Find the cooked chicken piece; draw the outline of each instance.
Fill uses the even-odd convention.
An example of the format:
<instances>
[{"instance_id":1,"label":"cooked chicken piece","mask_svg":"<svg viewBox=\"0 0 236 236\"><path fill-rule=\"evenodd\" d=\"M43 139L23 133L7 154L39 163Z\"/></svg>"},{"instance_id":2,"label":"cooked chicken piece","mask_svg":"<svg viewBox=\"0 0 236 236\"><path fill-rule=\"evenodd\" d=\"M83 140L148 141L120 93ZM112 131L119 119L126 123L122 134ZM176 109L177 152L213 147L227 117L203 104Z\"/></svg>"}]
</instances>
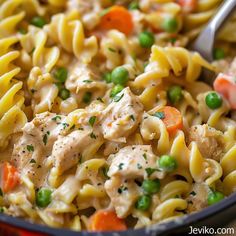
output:
<instances>
[{"instance_id":1,"label":"cooked chicken piece","mask_svg":"<svg viewBox=\"0 0 236 236\"><path fill-rule=\"evenodd\" d=\"M158 158L158 157L153 154L152 150L151 145L134 145L132 146L127 146L119 150L119 152L115 154L110 155L108 159L111 163L108 173L108 176L112 177L113 176L119 176L124 177L128 179L133 179L141 177L147 179L148 175L152 178L157 178L162 179L164 176L163 172L159 171L154 171L150 176L149 171L149 169L156 170L157 168L156 162Z\"/></svg>"},{"instance_id":2,"label":"cooked chicken piece","mask_svg":"<svg viewBox=\"0 0 236 236\"><path fill-rule=\"evenodd\" d=\"M42 171L47 171L42 168L47 158L50 154L54 143L60 134L64 131L64 127L63 122L65 118L64 116L58 116L52 113L46 112L37 115L32 121L28 123L24 126L22 135L14 146L14 149L12 155L12 160L18 169L29 176L35 182L41 182L42 178Z\"/></svg>"},{"instance_id":3,"label":"cooked chicken piece","mask_svg":"<svg viewBox=\"0 0 236 236\"><path fill-rule=\"evenodd\" d=\"M196 125L191 127L190 129L189 136L189 140L190 142L195 141L203 157L208 158L215 159L213 160L219 161L222 155L223 149L224 149L223 142L223 133L211 127L206 124L202 125Z\"/></svg>"},{"instance_id":4,"label":"cooked chicken piece","mask_svg":"<svg viewBox=\"0 0 236 236\"><path fill-rule=\"evenodd\" d=\"M94 155L99 148L102 144L102 136L96 133L92 130L87 130L77 130L72 132L66 136L59 136L57 141L54 144L52 152L52 157L57 174L60 175L65 171L69 169L78 163L81 157L84 160Z\"/></svg>"},{"instance_id":5,"label":"cooked chicken piece","mask_svg":"<svg viewBox=\"0 0 236 236\"><path fill-rule=\"evenodd\" d=\"M208 206L207 200L209 191L210 190L208 185L201 183L194 183L193 186L192 190L190 193L189 197L186 199L188 203L188 207L187 209L188 213L195 212L195 211L199 211Z\"/></svg>"},{"instance_id":6,"label":"cooked chicken piece","mask_svg":"<svg viewBox=\"0 0 236 236\"><path fill-rule=\"evenodd\" d=\"M101 77L101 76L97 68L87 65L80 63L74 63L76 64L72 64L70 69L69 70L70 72L66 81L65 85L67 89L74 93L77 98L78 102L81 102L82 100L83 95L87 92L91 92L93 98L103 97L107 88L107 86L105 82L104 81L100 81Z\"/></svg>"},{"instance_id":7,"label":"cooked chicken piece","mask_svg":"<svg viewBox=\"0 0 236 236\"><path fill-rule=\"evenodd\" d=\"M105 187L107 192L116 211L118 217L123 218L130 214L131 209L141 193L141 192L137 184L133 181L129 181L123 182L120 178L112 177L111 179L106 181Z\"/></svg>"},{"instance_id":8,"label":"cooked chicken piece","mask_svg":"<svg viewBox=\"0 0 236 236\"><path fill-rule=\"evenodd\" d=\"M158 157L153 154L152 149L150 145L135 145L122 148L118 153L110 155L107 162L111 162L110 169L109 167L108 176L112 179L105 181L105 188L109 196L118 216L121 217L126 217L130 212L131 207L135 204L140 191L138 186L135 182L135 178L136 179L159 178L160 179L164 178L165 173L158 170L156 163Z\"/></svg>"},{"instance_id":9,"label":"cooked chicken piece","mask_svg":"<svg viewBox=\"0 0 236 236\"><path fill-rule=\"evenodd\" d=\"M133 94L128 87L123 89L120 93L116 95L116 99L114 99L102 113L101 124L102 131L105 139L113 141L122 142L126 142L126 137L130 135L137 127L140 121L142 116L143 106L139 100L138 97Z\"/></svg>"}]
</instances>

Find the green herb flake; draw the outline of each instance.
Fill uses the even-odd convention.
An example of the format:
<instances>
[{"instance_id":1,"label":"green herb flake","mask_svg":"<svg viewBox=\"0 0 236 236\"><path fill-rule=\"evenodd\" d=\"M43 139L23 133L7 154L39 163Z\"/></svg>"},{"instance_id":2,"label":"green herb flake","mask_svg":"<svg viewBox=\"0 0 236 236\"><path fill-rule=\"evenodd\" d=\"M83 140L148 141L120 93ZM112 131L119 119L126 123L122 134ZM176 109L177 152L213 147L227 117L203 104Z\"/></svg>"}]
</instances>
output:
<instances>
[{"instance_id":1,"label":"green herb flake","mask_svg":"<svg viewBox=\"0 0 236 236\"><path fill-rule=\"evenodd\" d=\"M143 155L143 157L146 161L147 160L147 156L145 152Z\"/></svg>"},{"instance_id":2,"label":"green herb flake","mask_svg":"<svg viewBox=\"0 0 236 236\"><path fill-rule=\"evenodd\" d=\"M124 186L120 186L122 187L119 187L117 191L118 191L119 194L123 193L124 191L128 190L128 188Z\"/></svg>"},{"instance_id":3,"label":"green herb flake","mask_svg":"<svg viewBox=\"0 0 236 236\"><path fill-rule=\"evenodd\" d=\"M153 114L153 116L158 117L160 119L164 119L165 117L165 116L164 112L157 112Z\"/></svg>"},{"instance_id":4,"label":"green herb flake","mask_svg":"<svg viewBox=\"0 0 236 236\"><path fill-rule=\"evenodd\" d=\"M34 152L34 146L32 145L27 145L27 150L30 152Z\"/></svg>"},{"instance_id":5,"label":"green herb flake","mask_svg":"<svg viewBox=\"0 0 236 236\"><path fill-rule=\"evenodd\" d=\"M92 83L94 81L90 80L83 80L84 83Z\"/></svg>"},{"instance_id":6,"label":"green herb flake","mask_svg":"<svg viewBox=\"0 0 236 236\"><path fill-rule=\"evenodd\" d=\"M130 115L130 117L134 122L135 120L135 119L134 115Z\"/></svg>"},{"instance_id":7,"label":"green herb flake","mask_svg":"<svg viewBox=\"0 0 236 236\"><path fill-rule=\"evenodd\" d=\"M51 119L54 121L61 120L61 116L57 115Z\"/></svg>"},{"instance_id":8,"label":"green herb flake","mask_svg":"<svg viewBox=\"0 0 236 236\"><path fill-rule=\"evenodd\" d=\"M96 139L96 135L92 132L90 135L90 136L92 139Z\"/></svg>"},{"instance_id":9,"label":"green herb flake","mask_svg":"<svg viewBox=\"0 0 236 236\"><path fill-rule=\"evenodd\" d=\"M65 128L69 127L69 124L67 123L62 123L63 129L67 129Z\"/></svg>"},{"instance_id":10,"label":"green herb flake","mask_svg":"<svg viewBox=\"0 0 236 236\"><path fill-rule=\"evenodd\" d=\"M98 97L97 100L103 103L104 103L103 99L100 97Z\"/></svg>"},{"instance_id":11,"label":"green herb flake","mask_svg":"<svg viewBox=\"0 0 236 236\"><path fill-rule=\"evenodd\" d=\"M109 179L108 173L107 175L109 169L107 168L109 167L104 167L106 166L102 167L102 169L101 169L103 174L105 178Z\"/></svg>"},{"instance_id":12,"label":"green herb flake","mask_svg":"<svg viewBox=\"0 0 236 236\"><path fill-rule=\"evenodd\" d=\"M48 141L48 135L51 133L47 132L45 135L44 133L43 140L44 145L46 145Z\"/></svg>"},{"instance_id":13,"label":"green herb flake","mask_svg":"<svg viewBox=\"0 0 236 236\"><path fill-rule=\"evenodd\" d=\"M96 116L93 116L89 118L89 124L93 127L94 124L96 120Z\"/></svg>"},{"instance_id":14,"label":"green herb flake","mask_svg":"<svg viewBox=\"0 0 236 236\"><path fill-rule=\"evenodd\" d=\"M118 52L113 48L110 48L109 46L108 50L114 53Z\"/></svg>"},{"instance_id":15,"label":"green herb flake","mask_svg":"<svg viewBox=\"0 0 236 236\"><path fill-rule=\"evenodd\" d=\"M150 168L146 168L145 170L149 178L156 170L157 172L157 169Z\"/></svg>"},{"instance_id":16,"label":"green herb flake","mask_svg":"<svg viewBox=\"0 0 236 236\"><path fill-rule=\"evenodd\" d=\"M120 163L118 166L119 170L122 170L123 168L124 163Z\"/></svg>"},{"instance_id":17,"label":"green herb flake","mask_svg":"<svg viewBox=\"0 0 236 236\"><path fill-rule=\"evenodd\" d=\"M195 193L197 192L194 191L190 192L190 194L191 195L195 196L197 194Z\"/></svg>"},{"instance_id":18,"label":"green herb flake","mask_svg":"<svg viewBox=\"0 0 236 236\"><path fill-rule=\"evenodd\" d=\"M142 164L141 166L138 162L137 165L138 170L139 169L142 169Z\"/></svg>"},{"instance_id":19,"label":"green herb flake","mask_svg":"<svg viewBox=\"0 0 236 236\"><path fill-rule=\"evenodd\" d=\"M35 159L31 159L30 162L31 163L35 164L36 163Z\"/></svg>"},{"instance_id":20,"label":"green herb flake","mask_svg":"<svg viewBox=\"0 0 236 236\"><path fill-rule=\"evenodd\" d=\"M0 207L0 213L4 213L4 208L2 207Z\"/></svg>"},{"instance_id":21,"label":"green herb flake","mask_svg":"<svg viewBox=\"0 0 236 236\"><path fill-rule=\"evenodd\" d=\"M124 95L123 93L122 95L118 96L118 95L114 97L113 101L115 102L119 102L122 98Z\"/></svg>"}]
</instances>

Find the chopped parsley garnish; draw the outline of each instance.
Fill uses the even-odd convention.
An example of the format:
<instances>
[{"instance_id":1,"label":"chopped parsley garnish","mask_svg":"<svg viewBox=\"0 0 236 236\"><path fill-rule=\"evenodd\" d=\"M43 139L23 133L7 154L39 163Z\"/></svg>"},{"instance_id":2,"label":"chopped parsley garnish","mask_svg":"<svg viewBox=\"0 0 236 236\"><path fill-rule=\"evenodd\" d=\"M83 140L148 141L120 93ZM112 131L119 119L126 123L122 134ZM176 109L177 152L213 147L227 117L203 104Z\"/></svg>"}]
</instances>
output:
<instances>
[{"instance_id":1,"label":"chopped parsley garnish","mask_svg":"<svg viewBox=\"0 0 236 236\"><path fill-rule=\"evenodd\" d=\"M103 174L105 178L109 178L108 174L107 174L109 169L107 168L109 167L104 167L106 166L102 167L102 169L101 169Z\"/></svg>"},{"instance_id":2,"label":"chopped parsley garnish","mask_svg":"<svg viewBox=\"0 0 236 236\"><path fill-rule=\"evenodd\" d=\"M139 169L142 169L142 164L141 166L138 162L137 165L138 170Z\"/></svg>"},{"instance_id":3,"label":"chopped parsley garnish","mask_svg":"<svg viewBox=\"0 0 236 236\"><path fill-rule=\"evenodd\" d=\"M82 159L83 157L80 153L78 164L81 164L82 163Z\"/></svg>"},{"instance_id":4,"label":"chopped parsley garnish","mask_svg":"<svg viewBox=\"0 0 236 236\"><path fill-rule=\"evenodd\" d=\"M4 212L4 208L2 207L0 207L0 212L3 213Z\"/></svg>"},{"instance_id":5,"label":"chopped parsley garnish","mask_svg":"<svg viewBox=\"0 0 236 236\"><path fill-rule=\"evenodd\" d=\"M120 163L118 166L119 170L122 170L123 168L124 163Z\"/></svg>"},{"instance_id":6,"label":"chopped parsley garnish","mask_svg":"<svg viewBox=\"0 0 236 236\"><path fill-rule=\"evenodd\" d=\"M153 116L158 117L160 119L164 119L165 117L165 116L164 112L157 112L153 114Z\"/></svg>"},{"instance_id":7,"label":"chopped parsley garnish","mask_svg":"<svg viewBox=\"0 0 236 236\"><path fill-rule=\"evenodd\" d=\"M61 116L57 115L51 119L54 121L61 120Z\"/></svg>"},{"instance_id":8,"label":"chopped parsley garnish","mask_svg":"<svg viewBox=\"0 0 236 236\"><path fill-rule=\"evenodd\" d=\"M160 171L158 169L150 168L146 168L145 170L149 178L155 171Z\"/></svg>"},{"instance_id":9,"label":"chopped parsley garnish","mask_svg":"<svg viewBox=\"0 0 236 236\"><path fill-rule=\"evenodd\" d=\"M96 116L93 116L89 118L89 124L93 127L94 124L96 120Z\"/></svg>"},{"instance_id":10,"label":"chopped parsley garnish","mask_svg":"<svg viewBox=\"0 0 236 236\"><path fill-rule=\"evenodd\" d=\"M83 80L84 83L92 83L92 80Z\"/></svg>"},{"instance_id":11,"label":"chopped parsley garnish","mask_svg":"<svg viewBox=\"0 0 236 236\"><path fill-rule=\"evenodd\" d=\"M36 163L35 159L31 159L30 162L31 163Z\"/></svg>"},{"instance_id":12,"label":"chopped parsley garnish","mask_svg":"<svg viewBox=\"0 0 236 236\"><path fill-rule=\"evenodd\" d=\"M130 115L130 117L134 122L135 120L134 115Z\"/></svg>"},{"instance_id":13,"label":"chopped parsley garnish","mask_svg":"<svg viewBox=\"0 0 236 236\"><path fill-rule=\"evenodd\" d=\"M195 193L197 192L194 191L190 192L190 194L191 195L195 196L197 194Z\"/></svg>"},{"instance_id":14,"label":"chopped parsley garnish","mask_svg":"<svg viewBox=\"0 0 236 236\"><path fill-rule=\"evenodd\" d=\"M119 102L122 98L124 95L123 93L122 95L118 96L118 95L114 97L113 101L115 102Z\"/></svg>"},{"instance_id":15,"label":"chopped parsley garnish","mask_svg":"<svg viewBox=\"0 0 236 236\"><path fill-rule=\"evenodd\" d=\"M50 134L50 132L48 130L46 134L44 134L43 138L43 142L45 146L46 145L48 141L48 137Z\"/></svg>"},{"instance_id":16,"label":"chopped parsley garnish","mask_svg":"<svg viewBox=\"0 0 236 236\"><path fill-rule=\"evenodd\" d=\"M62 123L63 129L67 129L65 128L69 127L69 124L67 123Z\"/></svg>"},{"instance_id":17,"label":"chopped parsley garnish","mask_svg":"<svg viewBox=\"0 0 236 236\"><path fill-rule=\"evenodd\" d=\"M3 196L3 192L1 188L0 189L0 196Z\"/></svg>"},{"instance_id":18,"label":"chopped parsley garnish","mask_svg":"<svg viewBox=\"0 0 236 236\"><path fill-rule=\"evenodd\" d=\"M147 160L147 156L145 152L143 155L143 157L146 161Z\"/></svg>"},{"instance_id":19,"label":"chopped parsley garnish","mask_svg":"<svg viewBox=\"0 0 236 236\"><path fill-rule=\"evenodd\" d=\"M109 46L108 50L115 53L117 52L114 48L110 48Z\"/></svg>"},{"instance_id":20,"label":"chopped parsley garnish","mask_svg":"<svg viewBox=\"0 0 236 236\"><path fill-rule=\"evenodd\" d=\"M79 130L83 130L85 129L81 127L79 128L77 129Z\"/></svg>"},{"instance_id":21,"label":"chopped parsley garnish","mask_svg":"<svg viewBox=\"0 0 236 236\"><path fill-rule=\"evenodd\" d=\"M33 145L27 145L27 150L30 152L34 152L34 148Z\"/></svg>"},{"instance_id":22,"label":"chopped parsley garnish","mask_svg":"<svg viewBox=\"0 0 236 236\"><path fill-rule=\"evenodd\" d=\"M90 135L91 138L96 139L96 135L92 132Z\"/></svg>"},{"instance_id":23,"label":"chopped parsley garnish","mask_svg":"<svg viewBox=\"0 0 236 236\"><path fill-rule=\"evenodd\" d=\"M128 188L124 186L122 186L118 188L118 193L120 194L125 191L129 189Z\"/></svg>"},{"instance_id":24,"label":"chopped parsley garnish","mask_svg":"<svg viewBox=\"0 0 236 236\"><path fill-rule=\"evenodd\" d=\"M103 103L104 103L103 99L100 97L98 97L97 100Z\"/></svg>"}]
</instances>

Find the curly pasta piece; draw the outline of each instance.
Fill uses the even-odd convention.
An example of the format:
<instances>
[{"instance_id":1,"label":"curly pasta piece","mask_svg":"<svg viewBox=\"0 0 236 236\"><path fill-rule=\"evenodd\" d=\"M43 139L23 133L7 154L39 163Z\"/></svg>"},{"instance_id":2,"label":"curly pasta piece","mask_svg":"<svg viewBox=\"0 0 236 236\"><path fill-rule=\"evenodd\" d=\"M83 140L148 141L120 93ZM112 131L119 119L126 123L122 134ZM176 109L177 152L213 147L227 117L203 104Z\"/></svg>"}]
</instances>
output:
<instances>
[{"instance_id":1,"label":"curly pasta piece","mask_svg":"<svg viewBox=\"0 0 236 236\"><path fill-rule=\"evenodd\" d=\"M92 36L88 38L85 38L83 26L79 19L70 19L65 15L63 14L53 15L51 23L44 28L45 31L54 42L60 44L64 50L70 53L74 53L75 56L84 63L89 63L96 54L98 49L97 40L95 36Z\"/></svg>"},{"instance_id":2,"label":"curly pasta piece","mask_svg":"<svg viewBox=\"0 0 236 236\"><path fill-rule=\"evenodd\" d=\"M16 29L18 24L25 18L23 17L28 17L28 18L32 17L35 13L39 15L43 15L44 14L44 10L40 5L37 0L20 0L14 1L10 0L6 0L5 2L1 4L0 9L0 38L8 36L13 34L16 33L17 29Z\"/></svg>"},{"instance_id":3,"label":"curly pasta piece","mask_svg":"<svg viewBox=\"0 0 236 236\"><path fill-rule=\"evenodd\" d=\"M199 183L204 181L207 185L211 185L216 181L220 179L222 175L222 168L220 164L216 161L211 159L204 159L201 154L195 142L192 142L191 147L190 159L189 166L190 172L194 180Z\"/></svg>"},{"instance_id":4,"label":"curly pasta piece","mask_svg":"<svg viewBox=\"0 0 236 236\"><path fill-rule=\"evenodd\" d=\"M20 55L17 51L12 51L0 56L1 71L0 72L0 147L1 149L6 147L8 143L8 139L10 135L19 131L24 125L28 121L24 113L21 108L24 102L24 98L20 90L21 90L23 83L19 81L12 79L19 73L20 69L15 67L10 63L14 60Z\"/></svg>"}]
</instances>

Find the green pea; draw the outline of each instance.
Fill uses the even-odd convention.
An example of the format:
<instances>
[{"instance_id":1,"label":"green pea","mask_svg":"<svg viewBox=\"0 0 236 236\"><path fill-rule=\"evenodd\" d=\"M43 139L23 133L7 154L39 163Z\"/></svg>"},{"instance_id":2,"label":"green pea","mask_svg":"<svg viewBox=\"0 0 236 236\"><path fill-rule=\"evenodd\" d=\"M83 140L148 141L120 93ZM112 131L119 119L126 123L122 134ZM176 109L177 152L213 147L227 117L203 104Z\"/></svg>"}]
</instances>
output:
<instances>
[{"instance_id":1,"label":"green pea","mask_svg":"<svg viewBox=\"0 0 236 236\"><path fill-rule=\"evenodd\" d=\"M59 97L64 100L65 100L70 97L70 91L68 89L64 88L60 90L59 93Z\"/></svg>"},{"instance_id":2,"label":"green pea","mask_svg":"<svg viewBox=\"0 0 236 236\"><path fill-rule=\"evenodd\" d=\"M130 3L128 8L130 9L128 10L135 10L139 9L139 5L138 2L135 1Z\"/></svg>"},{"instance_id":3,"label":"green pea","mask_svg":"<svg viewBox=\"0 0 236 236\"><path fill-rule=\"evenodd\" d=\"M103 77L103 78L106 82L107 83L111 83L112 81L111 74L112 73L108 72L104 74Z\"/></svg>"},{"instance_id":4,"label":"green pea","mask_svg":"<svg viewBox=\"0 0 236 236\"><path fill-rule=\"evenodd\" d=\"M45 19L41 17L37 16L33 17L31 20L31 24L37 27L42 28L46 23Z\"/></svg>"},{"instance_id":5,"label":"green pea","mask_svg":"<svg viewBox=\"0 0 236 236\"><path fill-rule=\"evenodd\" d=\"M224 58L225 56L224 50L220 48L215 48L213 51L213 57L215 60L219 60Z\"/></svg>"},{"instance_id":6,"label":"green pea","mask_svg":"<svg viewBox=\"0 0 236 236\"><path fill-rule=\"evenodd\" d=\"M144 180L142 184L142 189L143 189L145 193L149 194L153 194L159 192L160 188L160 181L157 179L153 180Z\"/></svg>"},{"instance_id":7,"label":"green pea","mask_svg":"<svg viewBox=\"0 0 236 236\"><path fill-rule=\"evenodd\" d=\"M129 74L126 68L125 68L121 66L116 68L112 71L111 75L112 81L115 84L125 85L126 84L128 80Z\"/></svg>"},{"instance_id":8,"label":"green pea","mask_svg":"<svg viewBox=\"0 0 236 236\"><path fill-rule=\"evenodd\" d=\"M140 196L137 201L136 204L136 208L143 211L148 210L151 204L151 197L148 195L142 195L144 196Z\"/></svg>"},{"instance_id":9,"label":"green pea","mask_svg":"<svg viewBox=\"0 0 236 236\"><path fill-rule=\"evenodd\" d=\"M169 155L163 155L163 157L162 155L158 161L159 168L164 170L165 171L170 172L176 169L177 167L177 162L175 158Z\"/></svg>"},{"instance_id":10,"label":"green pea","mask_svg":"<svg viewBox=\"0 0 236 236\"><path fill-rule=\"evenodd\" d=\"M64 83L66 81L68 74L68 72L66 68L62 67L61 67L57 69L56 69L54 73L54 75L55 79L62 83Z\"/></svg>"},{"instance_id":11,"label":"green pea","mask_svg":"<svg viewBox=\"0 0 236 236\"><path fill-rule=\"evenodd\" d=\"M176 31L178 27L178 23L176 19L174 18L166 18L163 23L162 26L162 27L165 31L169 33L173 33L176 32Z\"/></svg>"},{"instance_id":12,"label":"green pea","mask_svg":"<svg viewBox=\"0 0 236 236\"><path fill-rule=\"evenodd\" d=\"M221 106L223 102L222 98L221 97L218 93L214 92L211 92L210 94L209 92L205 98L205 102L207 106L211 109L216 109L220 107L221 107Z\"/></svg>"},{"instance_id":13,"label":"green pea","mask_svg":"<svg viewBox=\"0 0 236 236\"><path fill-rule=\"evenodd\" d=\"M216 203L217 203L223 199L224 199L224 195L220 192L216 191L212 192L211 191L208 195L208 198L207 199L208 205L212 205Z\"/></svg>"},{"instance_id":14,"label":"green pea","mask_svg":"<svg viewBox=\"0 0 236 236\"><path fill-rule=\"evenodd\" d=\"M182 88L179 86L172 86L172 88L171 86L167 92L167 96L169 100L172 104L175 104L181 100L183 96L182 93Z\"/></svg>"},{"instance_id":15,"label":"green pea","mask_svg":"<svg viewBox=\"0 0 236 236\"><path fill-rule=\"evenodd\" d=\"M142 32L141 34L140 32L138 39L139 37L139 43L141 47L146 48L152 48L150 47L154 44L155 40L154 35L150 32Z\"/></svg>"},{"instance_id":16,"label":"green pea","mask_svg":"<svg viewBox=\"0 0 236 236\"><path fill-rule=\"evenodd\" d=\"M83 97L83 102L85 103L89 103L90 102L92 97L92 93L90 92L86 92Z\"/></svg>"},{"instance_id":17,"label":"green pea","mask_svg":"<svg viewBox=\"0 0 236 236\"><path fill-rule=\"evenodd\" d=\"M110 97L114 97L120 92L124 89L124 86L117 84L119 85L115 85L112 89L110 95Z\"/></svg>"},{"instance_id":18,"label":"green pea","mask_svg":"<svg viewBox=\"0 0 236 236\"><path fill-rule=\"evenodd\" d=\"M40 207L46 207L50 204L51 200L51 196L52 192L50 189L44 188L42 188L37 192L36 197L36 205Z\"/></svg>"}]
</instances>

